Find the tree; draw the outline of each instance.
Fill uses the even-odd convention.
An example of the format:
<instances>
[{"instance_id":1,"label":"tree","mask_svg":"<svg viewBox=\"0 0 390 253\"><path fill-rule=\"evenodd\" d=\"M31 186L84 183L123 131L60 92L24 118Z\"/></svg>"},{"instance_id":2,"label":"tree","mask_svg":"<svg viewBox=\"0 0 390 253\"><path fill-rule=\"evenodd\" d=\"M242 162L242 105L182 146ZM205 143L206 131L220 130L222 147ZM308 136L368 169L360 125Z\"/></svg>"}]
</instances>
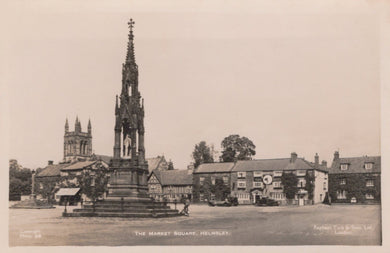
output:
<instances>
[{"instance_id":1,"label":"tree","mask_svg":"<svg viewBox=\"0 0 390 253\"><path fill-rule=\"evenodd\" d=\"M290 200L293 199L298 191L298 186L297 188L298 180L298 179L296 175L292 173L289 173L283 172L281 179L281 180L283 187L283 191L286 196L286 198Z\"/></svg>"},{"instance_id":2,"label":"tree","mask_svg":"<svg viewBox=\"0 0 390 253\"><path fill-rule=\"evenodd\" d=\"M240 137L239 135L235 134L224 138L224 139L221 143L221 145L223 149L221 157L220 157L223 162L233 162L237 160L250 160L256 153L255 149L256 147L252 141L246 137Z\"/></svg>"},{"instance_id":3,"label":"tree","mask_svg":"<svg viewBox=\"0 0 390 253\"><path fill-rule=\"evenodd\" d=\"M311 172L307 171L305 177L306 184L305 185L305 189L308 193L308 198L311 200L313 200L314 194L314 182L315 178L314 177L313 172Z\"/></svg>"},{"instance_id":4,"label":"tree","mask_svg":"<svg viewBox=\"0 0 390 253\"><path fill-rule=\"evenodd\" d=\"M107 189L108 177L106 174L105 170L101 168L91 171L85 171L82 175L78 177L78 181L82 192L84 194L90 199L94 202L98 197L102 196Z\"/></svg>"},{"instance_id":5,"label":"tree","mask_svg":"<svg viewBox=\"0 0 390 253\"><path fill-rule=\"evenodd\" d=\"M16 160L10 160L9 169L9 192L10 198L12 194L13 196L20 195L26 195L31 194L31 180L32 174L31 170L27 168L23 168L22 166L18 164Z\"/></svg>"},{"instance_id":6,"label":"tree","mask_svg":"<svg viewBox=\"0 0 390 253\"><path fill-rule=\"evenodd\" d=\"M215 196L215 199L220 200L225 200L230 194L230 187L224 183L222 178L216 178L215 181L215 186L214 184L212 188L212 192Z\"/></svg>"},{"instance_id":7,"label":"tree","mask_svg":"<svg viewBox=\"0 0 390 253\"><path fill-rule=\"evenodd\" d=\"M205 141L201 141L200 143L195 145L194 152L193 150L192 156L195 162L194 161L194 166L195 168L199 166L200 164L205 163L210 163L214 162L213 157L213 155L210 148L206 143Z\"/></svg>"}]
</instances>

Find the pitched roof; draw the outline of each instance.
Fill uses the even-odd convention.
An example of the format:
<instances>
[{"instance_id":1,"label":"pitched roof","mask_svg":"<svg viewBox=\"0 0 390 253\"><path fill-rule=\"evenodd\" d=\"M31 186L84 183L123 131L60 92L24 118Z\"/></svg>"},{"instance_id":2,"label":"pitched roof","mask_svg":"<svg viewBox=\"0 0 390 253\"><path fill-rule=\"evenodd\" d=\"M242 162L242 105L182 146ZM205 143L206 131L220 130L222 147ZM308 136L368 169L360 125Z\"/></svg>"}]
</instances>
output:
<instances>
[{"instance_id":1,"label":"pitched roof","mask_svg":"<svg viewBox=\"0 0 390 253\"><path fill-rule=\"evenodd\" d=\"M46 166L43 170L36 174L36 177L51 177L60 176L60 170L63 168L70 165L68 164L70 163L64 163L62 164L55 164Z\"/></svg>"},{"instance_id":2,"label":"pitched roof","mask_svg":"<svg viewBox=\"0 0 390 253\"><path fill-rule=\"evenodd\" d=\"M97 160L101 160L107 164L109 164L112 158L113 158L112 156L102 155L94 155L95 159Z\"/></svg>"},{"instance_id":3,"label":"pitched roof","mask_svg":"<svg viewBox=\"0 0 390 253\"><path fill-rule=\"evenodd\" d=\"M155 170L151 172L158 178L158 179L163 186L174 185L192 185L193 183L193 177L191 172L187 170Z\"/></svg>"},{"instance_id":4,"label":"pitched roof","mask_svg":"<svg viewBox=\"0 0 390 253\"><path fill-rule=\"evenodd\" d=\"M285 170L308 169L314 169L314 167L307 161L302 158L297 158L294 163L290 163L290 158L280 158L278 159L265 159L253 160L237 161L237 162L232 171L264 171Z\"/></svg>"},{"instance_id":5,"label":"pitched roof","mask_svg":"<svg viewBox=\"0 0 390 253\"><path fill-rule=\"evenodd\" d=\"M158 168L162 165L161 163L165 160L164 156L159 156L151 158L146 158L146 159L148 163L148 167L150 172L156 169L160 169Z\"/></svg>"},{"instance_id":6,"label":"pitched roof","mask_svg":"<svg viewBox=\"0 0 390 253\"><path fill-rule=\"evenodd\" d=\"M345 173L345 174L354 173L380 173L381 171L381 156L361 156L363 157L358 157L340 158L337 160L333 161L332 166L329 171L330 174ZM373 163L373 168L370 170L366 170L364 167L365 162L366 163ZM340 167L341 164L349 164L348 169L346 170L341 170Z\"/></svg>"},{"instance_id":7,"label":"pitched roof","mask_svg":"<svg viewBox=\"0 0 390 253\"><path fill-rule=\"evenodd\" d=\"M58 192L55 194L58 196L73 196L77 194L80 190L80 188L60 188Z\"/></svg>"},{"instance_id":8,"label":"pitched roof","mask_svg":"<svg viewBox=\"0 0 390 253\"><path fill-rule=\"evenodd\" d=\"M199 165L194 172L195 173L217 173L230 172L232 169L234 165L234 163L232 162L227 162L225 163L204 163Z\"/></svg>"},{"instance_id":9,"label":"pitched roof","mask_svg":"<svg viewBox=\"0 0 390 253\"><path fill-rule=\"evenodd\" d=\"M98 161L79 161L81 162L76 162L68 166L61 169L61 171L78 170L80 170L93 164L97 162Z\"/></svg>"}]
</instances>

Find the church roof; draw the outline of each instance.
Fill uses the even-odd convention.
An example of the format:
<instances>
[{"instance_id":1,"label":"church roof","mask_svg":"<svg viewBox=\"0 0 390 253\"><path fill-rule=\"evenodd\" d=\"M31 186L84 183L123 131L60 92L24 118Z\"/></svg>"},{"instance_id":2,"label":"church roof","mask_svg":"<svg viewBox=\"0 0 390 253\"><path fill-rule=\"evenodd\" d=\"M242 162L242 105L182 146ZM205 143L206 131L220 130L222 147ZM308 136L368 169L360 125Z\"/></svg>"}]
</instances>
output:
<instances>
[{"instance_id":1,"label":"church roof","mask_svg":"<svg viewBox=\"0 0 390 253\"><path fill-rule=\"evenodd\" d=\"M107 164L109 164L112 158L113 158L112 156L102 155L93 155L93 157L97 160L101 160Z\"/></svg>"},{"instance_id":2,"label":"church roof","mask_svg":"<svg viewBox=\"0 0 390 253\"><path fill-rule=\"evenodd\" d=\"M161 170L163 171L157 170L152 171L152 172L157 178L160 182L162 186L166 186L173 185L171 186L184 185L192 185L193 181L193 177L191 171L185 170Z\"/></svg>"},{"instance_id":3,"label":"church roof","mask_svg":"<svg viewBox=\"0 0 390 253\"><path fill-rule=\"evenodd\" d=\"M63 171L80 170L84 168L88 167L97 162L98 161L79 161L81 162L76 162L66 167L64 167L60 170Z\"/></svg>"}]
</instances>

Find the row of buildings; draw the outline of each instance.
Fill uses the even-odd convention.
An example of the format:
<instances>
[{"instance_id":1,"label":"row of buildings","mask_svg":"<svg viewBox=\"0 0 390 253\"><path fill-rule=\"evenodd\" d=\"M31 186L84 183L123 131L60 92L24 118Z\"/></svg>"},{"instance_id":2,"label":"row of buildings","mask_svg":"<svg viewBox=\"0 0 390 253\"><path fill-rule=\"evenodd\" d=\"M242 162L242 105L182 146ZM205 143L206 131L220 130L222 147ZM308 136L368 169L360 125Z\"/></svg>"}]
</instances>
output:
<instances>
[{"instance_id":1,"label":"row of buildings","mask_svg":"<svg viewBox=\"0 0 390 253\"><path fill-rule=\"evenodd\" d=\"M194 172L194 195L201 201L207 201L211 194L204 188L205 182L211 182L212 186L218 178L230 188L230 195L237 197L239 203L244 204L254 203L258 199L264 197L272 198L282 204L296 204L300 205L321 203L325 201L333 203L380 203L381 165L381 161L380 156L366 156L358 157L340 158L339 152L335 151L332 165L328 168L326 160L319 164L319 156L316 154L314 163L298 157L294 152L287 158L238 161L234 163L217 163L201 164ZM285 185L283 185L283 174L293 174L296 179L296 188L294 196L290 199L286 197Z\"/></svg>"},{"instance_id":2,"label":"row of buildings","mask_svg":"<svg viewBox=\"0 0 390 253\"><path fill-rule=\"evenodd\" d=\"M294 152L285 158L248 160L223 163L207 163L185 170L169 170L168 163L163 156L147 159L149 171L148 181L149 195L156 200L179 201L184 197L189 198L196 202L206 202L211 199L217 198L221 199L230 196L237 197L239 204L250 204L263 197L267 197L275 200L282 204L295 204L300 205L321 203L325 200L334 203L380 203L381 163L380 156L369 156L342 158L336 150L331 166L329 168L326 161L319 162L319 156L315 154L314 163L301 158ZM54 199L61 201L61 193L60 188L78 188L76 177L85 172L103 169L110 176L109 164L112 157L92 154L92 144L91 123L88 122L88 132L82 132L81 125L77 118L74 131L70 133L67 119L65 124L64 147L64 157L63 162L56 164L50 161L46 167L37 171L35 183L36 192L42 192L41 197ZM283 180L287 183L286 178L293 179L294 185L284 185ZM287 186L293 193L288 196Z\"/></svg>"}]
</instances>

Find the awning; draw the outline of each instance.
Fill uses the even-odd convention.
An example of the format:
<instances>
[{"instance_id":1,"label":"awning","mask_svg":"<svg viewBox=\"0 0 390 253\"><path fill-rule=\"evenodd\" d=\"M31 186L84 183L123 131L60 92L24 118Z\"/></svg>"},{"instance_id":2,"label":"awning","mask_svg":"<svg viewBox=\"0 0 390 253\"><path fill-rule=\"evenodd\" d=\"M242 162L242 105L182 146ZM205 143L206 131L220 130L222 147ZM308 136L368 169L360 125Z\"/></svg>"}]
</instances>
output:
<instances>
[{"instance_id":1,"label":"awning","mask_svg":"<svg viewBox=\"0 0 390 253\"><path fill-rule=\"evenodd\" d=\"M80 188L60 188L58 192L55 194L58 196L73 196L77 194L80 190Z\"/></svg>"}]
</instances>

